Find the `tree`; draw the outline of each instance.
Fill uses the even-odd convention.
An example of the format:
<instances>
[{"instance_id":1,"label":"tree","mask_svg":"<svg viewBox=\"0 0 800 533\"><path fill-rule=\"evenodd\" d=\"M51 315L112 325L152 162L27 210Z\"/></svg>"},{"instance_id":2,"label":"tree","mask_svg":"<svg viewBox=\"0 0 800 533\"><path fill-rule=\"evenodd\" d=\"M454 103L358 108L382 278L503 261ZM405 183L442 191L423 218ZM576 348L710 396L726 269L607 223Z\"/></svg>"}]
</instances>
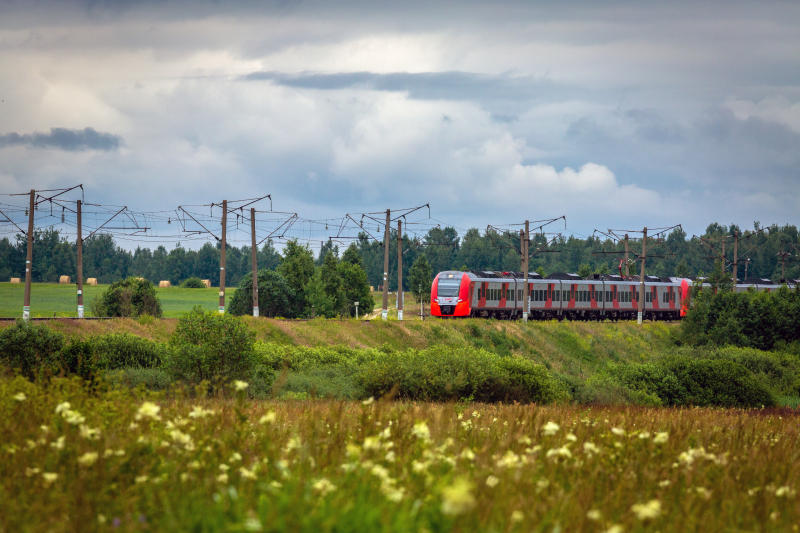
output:
<instances>
[{"instance_id":1,"label":"tree","mask_svg":"<svg viewBox=\"0 0 800 533\"><path fill-rule=\"evenodd\" d=\"M278 271L286 281L291 291L290 309L292 317L304 316L307 309L306 287L314 274L314 262L311 250L304 246L299 245L296 240L289 240L285 249L284 257L279 267Z\"/></svg>"},{"instance_id":2,"label":"tree","mask_svg":"<svg viewBox=\"0 0 800 533\"><path fill-rule=\"evenodd\" d=\"M291 290L283 276L274 270L260 269L258 273L258 303L260 316L273 317L278 316L289 317L293 316L290 304L292 297ZM248 273L240 281L237 289L229 305L229 313L236 315L252 314L252 273Z\"/></svg>"},{"instance_id":3,"label":"tree","mask_svg":"<svg viewBox=\"0 0 800 533\"><path fill-rule=\"evenodd\" d=\"M343 260L337 265L342 282L343 299L341 309L341 313L349 316L354 316L355 312L354 302L359 302L359 311L366 315L372 311L374 307L374 301L370 289L366 273L360 264L353 264Z\"/></svg>"},{"instance_id":4,"label":"tree","mask_svg":"<svg viewBox=\"0 0 800 533\"><path fill-rule=\"evenodd\" d=\"M341 275L338 268L339 263L332 251L328 251L323 260L323 264L320 268L320 275L323 291L331 301L335 314L344 314L346 305L345 296Z\"/></svg>"},{"instance_id":5,"label":"tree","mask_svg":"<svg viewBox=\"0 0 800 533\"><path fill-rule=\"evenodd\" d=\"M425 295L429 294L433 275L425 253L419 255L412 265L409 274L409 284L412 292L422 307Z\"/></svg>"},{"instance_id":6,"label":"tree","mask_svg":"<svg viewBox=\"0 0 800 533\"><path fill-rule=\"evenodd\" d=\"M92 311L95 316L115 317L136 317L147 314L159 318L162 314L161 305L156 294L153 284L146 280L131 277L113 283L96 299L92 303Z\"/></svg>"}]
</instances>

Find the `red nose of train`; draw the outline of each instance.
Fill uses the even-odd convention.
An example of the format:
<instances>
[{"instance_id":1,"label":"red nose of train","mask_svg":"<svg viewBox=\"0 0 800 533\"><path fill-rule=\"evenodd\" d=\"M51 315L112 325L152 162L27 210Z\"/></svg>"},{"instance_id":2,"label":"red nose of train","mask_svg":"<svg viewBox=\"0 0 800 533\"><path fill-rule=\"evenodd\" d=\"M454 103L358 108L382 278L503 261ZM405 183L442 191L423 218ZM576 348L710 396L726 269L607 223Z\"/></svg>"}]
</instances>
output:
<instances>
[{"instance_id":1,"label":"red nose of train","mask_svg":"<svg viewBox=\"0 0 800 533\"><path fill-rule=\"evenodd\" d=\"M436 277L433 282L431 290L431 315L439 317L459 317L470 316L469 289L470 282L469 277L465 272L440 272Z\"/></svg>"}]
</instances>

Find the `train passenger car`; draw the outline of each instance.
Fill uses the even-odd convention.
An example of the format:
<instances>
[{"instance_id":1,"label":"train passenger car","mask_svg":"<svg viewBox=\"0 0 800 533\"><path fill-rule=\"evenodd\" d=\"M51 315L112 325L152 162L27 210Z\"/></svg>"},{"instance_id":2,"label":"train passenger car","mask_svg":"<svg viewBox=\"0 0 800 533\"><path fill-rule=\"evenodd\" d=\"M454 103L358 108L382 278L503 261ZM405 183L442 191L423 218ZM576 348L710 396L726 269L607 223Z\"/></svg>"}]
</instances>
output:
<instances>
[{"instance_id":1,"label":"train passenger car","mask_svg":"<svg viewBox=\"0 0 800 533\"><path fill-rule=\"evenodd\" d=\"M596 276L592 279L584 279L576 274L556 273L544 279L537 273L529 273L529 316L533 319L559 319L566 318L575 320L636 318L640 286L638 279L625 279L615 275ZM489 317L510 319L522 317L524 309L524 277L523 273L476 271L472 272L447 271L438 273L431 286L431 315L442 317ZM648 277L645 281L644 317L648 319L675 319L685 315L690 297L690 281L680 278L664 278Z\"/></svg>"}]
</instances>

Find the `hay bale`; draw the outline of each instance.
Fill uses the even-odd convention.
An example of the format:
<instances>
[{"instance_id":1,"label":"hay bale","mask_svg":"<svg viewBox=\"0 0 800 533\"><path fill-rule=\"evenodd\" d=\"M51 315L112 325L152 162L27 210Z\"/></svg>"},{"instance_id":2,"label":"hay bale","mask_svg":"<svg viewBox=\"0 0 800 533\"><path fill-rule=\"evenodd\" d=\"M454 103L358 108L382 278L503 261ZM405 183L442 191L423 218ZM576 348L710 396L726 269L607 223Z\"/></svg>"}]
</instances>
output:
<instances>
[{"instance_id":1,"label":"hay bale","mask_svg":"<svg viewBox=\"0 0 800 533\"><path fill-rule=\"evenodd\" d=\"M71 283L70 278L70 276L65 275L61 275L59 278L59 284L69 284Z\"/></svg>"},{"instance_id":2,"label":"hay bale","mask_svg":"<svg viewBox=\"0 0 800 533\"><path fill-rule=\"evenodd\" d=\"M87 278L86 283L87 285L94 286L98 285L98 283L97 278L91 277L93 278Z\"/></svg>"},{"instance_id":3,"label":"hay bale","mask_svg":"<svg viewBox=\"0 0 800 533\"><path fill-rule=\"evenodd\" d=\"M21 283L21 278L17 277L11 277L10 279L10 283L15 284Z\"/></svg>"},{"instance_id":4,"label":"hay bale","mask_svg":"<svg viewBox=\"0 0 800 533\"><path fill-rule=\"evenodd\" d=\"M159 288L166 288L171 287L171 284L169 280L162 280L160 281L159 282Z\"/></svg>"},{"instance_id":5,"label":"hay bale","mask_svg":"<svg viewBox=\"0 0 800 533\"><path fill-rule=\"evenodd\" d=\"M203 279L202 282L206 288L210 288L211 286L211 281L208 279Z\"/></svg>"}]
</instances>

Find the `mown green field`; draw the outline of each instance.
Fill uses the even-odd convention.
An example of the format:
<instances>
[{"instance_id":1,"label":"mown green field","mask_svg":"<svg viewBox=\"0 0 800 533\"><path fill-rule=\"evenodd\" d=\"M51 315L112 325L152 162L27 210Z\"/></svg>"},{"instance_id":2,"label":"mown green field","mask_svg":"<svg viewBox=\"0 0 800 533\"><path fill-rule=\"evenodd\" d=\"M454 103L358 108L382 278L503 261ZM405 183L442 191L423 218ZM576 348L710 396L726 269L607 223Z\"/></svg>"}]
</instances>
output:
<instances>
[{"instance_id":1,"label":"mown green field","mask_svg":"<svg viewBox=\"0 0 800 533\"><path fill-rule=\"evenodd\" d=\"M31 293L31 316L35 318L44 317L75 317L77 313L76 284L64 285L52 283L33 283ZM161 303L164 317L173 318L180 316L198 305L207 310L217 310L219 288L188 289L177 287L155 288ZM24 284L13 284L4 281L0 285L0 317L21 317L24 295ZM91 310L91 302L109 286L101 285L94 286L84 285L84 296L85 316L93 316ZM232 298L236 287L228 287L226 291L226 299Z\"/></svg>"},{"instance_id":2,"label":"mown green field","mask_svg":"<svg viewBox=\"0 0 800 533\"><path fill-rule=\"evenodd\" d=\"M157 395L140 390L92 390L75 380L57 380L48 386L3 377L0 388L0 531L477 531L500 532L547 531L796 531L800 518L800 424L795 412L757 410L612 408L561 406L412 403L385 401L248 401L246 388L226 399L196 396L197 390Z\"/></svg>"}]
</instances>

